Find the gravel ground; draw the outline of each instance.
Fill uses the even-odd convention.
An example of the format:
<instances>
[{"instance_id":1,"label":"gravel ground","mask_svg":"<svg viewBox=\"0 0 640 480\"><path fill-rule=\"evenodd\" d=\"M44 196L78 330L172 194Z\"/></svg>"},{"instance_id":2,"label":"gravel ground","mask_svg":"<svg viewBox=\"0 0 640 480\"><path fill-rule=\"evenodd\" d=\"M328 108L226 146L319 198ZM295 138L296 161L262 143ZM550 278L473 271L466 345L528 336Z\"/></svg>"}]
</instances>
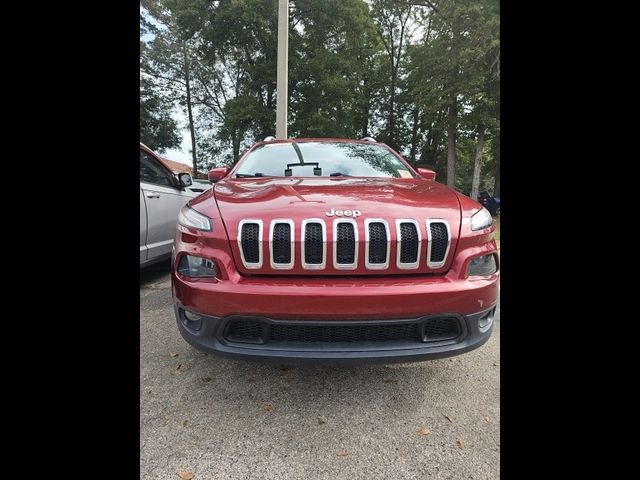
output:
<instances>
[{"instance_id":1,"label":"gravel ground","mask_svg":"<svg viewBox=\"0 0 640 480\"><path fill-rule=\"evenodd\" d=\"M431 478L436 479L499 479L500 427L499 345L500 341L499 307L492 337L485 345L471 352L453 358L406 364L337 367L309 366L282 366L216 358L194 349L182 339L177 329L172 309L168 264L160 264L141 272L140 295L140 473L142 479L179 479L178 471L191 472L194 480L226 478L295 479L301 478L338 479L364 478L369 479ZM429 429L430 434L418 435L420 429Z\"/></svg>"}]
</instances>

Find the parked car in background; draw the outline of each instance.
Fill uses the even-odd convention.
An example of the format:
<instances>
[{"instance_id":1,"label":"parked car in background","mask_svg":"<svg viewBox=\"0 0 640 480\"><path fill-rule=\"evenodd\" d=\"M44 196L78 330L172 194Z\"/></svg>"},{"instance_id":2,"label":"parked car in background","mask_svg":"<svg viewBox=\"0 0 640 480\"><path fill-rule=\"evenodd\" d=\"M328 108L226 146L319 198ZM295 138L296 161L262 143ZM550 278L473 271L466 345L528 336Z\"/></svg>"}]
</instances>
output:
<instances>
[{"instance_id":1,"label":"parked car in background","mask_svg":"<svg viewBox=\"0 0 640 480\"><path fill-rule=\"evenodd\" d=\"M180 173L176 175L164 164L152 150L140 143L140 266L142 267L170 257L179 212L188 200L200 194L189 190L193 182L190 173Z\"/></svg>"},{"instance_id":2,"label":"parked car in background","mask_svg":"<svg viewBox=\"0 0 640 480\"><path fill-rule=\"evenodd\" d=\"M492 216L500 216L500 197L494 197L490 195L485 190L479 194L478 201L490 212Z\"/></svg>"}]
</instances>

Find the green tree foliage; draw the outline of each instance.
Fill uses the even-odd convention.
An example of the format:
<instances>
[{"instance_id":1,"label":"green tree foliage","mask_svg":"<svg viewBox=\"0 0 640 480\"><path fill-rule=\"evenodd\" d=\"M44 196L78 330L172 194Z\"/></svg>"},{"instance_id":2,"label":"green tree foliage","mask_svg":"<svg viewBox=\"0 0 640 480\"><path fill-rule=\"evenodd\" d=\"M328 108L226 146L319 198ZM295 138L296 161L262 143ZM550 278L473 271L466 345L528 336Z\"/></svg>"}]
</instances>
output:
<instances>
[{"instance_id":1,"label":"green tree foliage","mask_svg":"<svg viewBox=\"0 0 640 480\"><path fill-rule=\"evenodd\" d=\"M178 133L178 127L177 123L171 114L171 103L164 98L161 95L150 81L141 77L140 80L140 141L152 149L161 152L169 148L179 147L180 143L180 137Z\"/></svg>"},{"instance_id":2,"label":"green tree foliage","mask_svg":"<svg viewBox=\"0 0 640 480\"><path fill-rule=\"evenodd\" d=\"M474 168L480 179L480 189L499 187L499 83L500 77L499 0L290 0L289 57L289 135L293 137L348 137L375 136L405 155L415 165L433 168L455 188L470 192ZM163 92L154 105L156 117L169 111L165 99L169 98L179 107L189 103L193 114L193 128L200 169L232 164L255 141L274 134L276 101L277 0L145 0L143 4L154 21L154 39L141 42L141 69L147 73L140 92ZM190 101L186 103L185 82L186 65L190 82Z\"/></svg>"},{"instance_id":3,"label":"green tree foliage","mask_svg":"<svg viewBox=\"0 0 640 480\"><path fill-rule=\"evenodd\" d=\"M173 103L167 97L165 92L150 79L141 73L140 80L140 141L151 148L163 153L167 148L173 148L180 146L180 139L177 122L172 116ZM141 15L140 32L141 37L149 32L149 26ZM141 40L140 44L141 52L141 58L143 58L147 47Z\"/></svg>"},{"instance_id":4,"label":"green tree foliage","mask_svg":"<svg viewBox=\"0 0 640 480\"><path fill-rule=\"evenodd\" d=\"M373 76L376 53L381 49L376 28L365 3L360 0L298 0L295 4L292 14L293 34L290 54L291 126L291 135L317 137L343 137L352 138L368 133L375 80Z\"/></svg>"}]
</instances>

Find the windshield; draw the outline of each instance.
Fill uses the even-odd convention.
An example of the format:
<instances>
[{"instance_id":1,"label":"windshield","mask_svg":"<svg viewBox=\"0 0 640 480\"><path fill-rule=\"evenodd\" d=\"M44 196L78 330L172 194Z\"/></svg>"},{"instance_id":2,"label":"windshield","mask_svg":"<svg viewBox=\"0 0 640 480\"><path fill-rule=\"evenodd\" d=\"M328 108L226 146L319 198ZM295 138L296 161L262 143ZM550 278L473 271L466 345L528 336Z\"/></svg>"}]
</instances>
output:
<instances>
[{"instance_id":1,"label":"windshield","mask_svg":"<svg viewBox=\"0 0 640 480\"><path fill-rule=\"evenodd\" d=\"M320 176L324 177L335 176L381 177L402 178L414 178L413 173L393 154L383 146L375 145L341 142L289 142L285 143L264 144L257 147L244 159L235 174L238 177L271 176Z\"/></svg>"}]
</instances>

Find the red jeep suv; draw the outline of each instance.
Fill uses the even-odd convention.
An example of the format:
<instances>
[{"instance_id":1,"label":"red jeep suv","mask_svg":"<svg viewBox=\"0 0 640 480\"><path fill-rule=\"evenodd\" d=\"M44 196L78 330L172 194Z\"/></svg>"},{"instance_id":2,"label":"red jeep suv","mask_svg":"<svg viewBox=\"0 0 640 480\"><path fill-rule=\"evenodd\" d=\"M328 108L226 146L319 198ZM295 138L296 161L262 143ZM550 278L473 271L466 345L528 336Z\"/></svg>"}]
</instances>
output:
<instances>
[{"instance_id":1,"label":"red jeep suv","mask_svg":"<svg viewBox=\"0 0 640 480\"><path fill-rule=\"evenodd\" d=\"M490 213L478 203L436 182L433 170L414 169L390 147L369 138L361 140L323 139L268 140L256 143L232 169L216 168L208 174L215 187L188 202L179 215L172 260L172 288L178 327L184 339L198 349L224 356L260 360L330 362L404 362L452 356L480 347L491 335L498 294L499 262Z\"/></svg>"}]
</instances>

